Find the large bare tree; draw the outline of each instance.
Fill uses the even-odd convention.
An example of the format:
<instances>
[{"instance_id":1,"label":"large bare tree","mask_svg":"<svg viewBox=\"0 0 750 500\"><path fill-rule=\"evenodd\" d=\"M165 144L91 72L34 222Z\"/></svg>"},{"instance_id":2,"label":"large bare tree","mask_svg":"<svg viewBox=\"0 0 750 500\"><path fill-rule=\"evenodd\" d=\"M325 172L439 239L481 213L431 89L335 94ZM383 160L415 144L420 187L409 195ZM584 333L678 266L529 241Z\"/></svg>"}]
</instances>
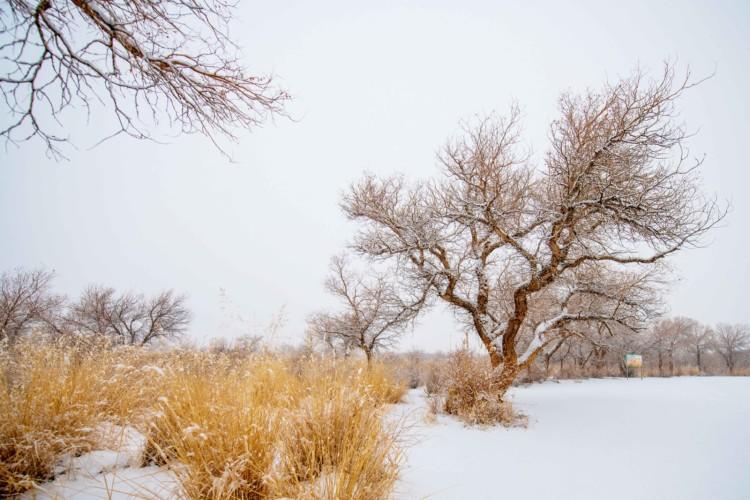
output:
<instances>
[{"instance_id":1,"label":"large bare tree","mask_svg":"<svg viewBox=\"0 0 750 500\"><path fill-rule=\"evenodd\" d=\"M326 312L314 314L308 322L310 332L331 346L345 350L359 349L364 353L369 365L375 352L389 348L396 344L399 337L418 314L426 299L426 294L415 294L400 288L394 278L383 274L364 275L352 270L345 256L335 256L331 262L330 275L326 281L326 290L341 301L344 306L340 312L330 313Z\"/></svg>"},{"instance_id":2,"label":"large bare tree","mask_svg":"<svg viewBox=\"0 0 750 500\"><path fill-rule=\"evenodd\" d=\"M214 140L217 134L234 138L235 127L249 127L261 123L269 113L280 111L287 94L276 88L270 76L254 76L248 73L235 55L236 47L228 37L228 25L235 2L228 0L2 0L0 4L0 89L9 119L6 125L0 125L0 134L13 144L39 137L53 156L61 156L60 144L68 140L62 119L68 108L78 105L87 109L94 101L111 110L118 123L111 134L124 133L137 138L151 137L150 126L162 120L186 133L201 132Z\"/></svg>"},{"instance_id":3,"label":"large bare tree","mask_svg":"<svg viewBox=\"0 0 750 500\"><path fill-rule=\"evenodd\" d=\"M108 336L117 343L133 345L144 345L160 338L168 338L178 336L184 332L189 324L191 315L185 304L185 297L176 295L171 291L166 291L149 298L131 293L116 294L115 289L99 286L90 286L83 293L79 301L72 306L68 318L68 328L91 334Z\"/></svg>"},{"instance_id":4,"label":"large bare tree","mask_svg":"<svg viewBox=\"0 0 750 500\"><path fill-rule=\"evenodd\" d=\"M701 161L688 162L685 129L675 121L675 100L693 85L688 74L678 79L672 67L666 64L662 76L652 81L639 72L596 91L560 96L560 117L551 124L549 150L536 168L519 146L519 109L513 108L507 119L491 117L465 128L465 134L447 144L439 155L443 178L408 185L402 177L378 178L367 176L351 188L341 203L346 214L363 225L353 244L358 251L374 259L396 260L415 289L427 289L458 312L485 347L492 365L501 370L497 389L502 393L560 331L586 331L580 326L592 323L606 329L618 325L633 330L657 312L651 307L662 261L679 250L700 243L702 237L726 212L715 200L702 196L697 169Z\"/></svg>"},{"instance_id":5,"label":"large bare tree","mask_svg":"<svg viewBox=\"0 0 750 500\"><path fill-rule=\"evenodd\" d=\"M45 329L56 324L56 318L59 314L64 304L64 297L51 293L51 283L54 276L54 272L42 270L29 270L18 269L11 271L5 272L0 275L0 341L14 342L22 335L36 328Z\"/></svg>"}]
</instances>

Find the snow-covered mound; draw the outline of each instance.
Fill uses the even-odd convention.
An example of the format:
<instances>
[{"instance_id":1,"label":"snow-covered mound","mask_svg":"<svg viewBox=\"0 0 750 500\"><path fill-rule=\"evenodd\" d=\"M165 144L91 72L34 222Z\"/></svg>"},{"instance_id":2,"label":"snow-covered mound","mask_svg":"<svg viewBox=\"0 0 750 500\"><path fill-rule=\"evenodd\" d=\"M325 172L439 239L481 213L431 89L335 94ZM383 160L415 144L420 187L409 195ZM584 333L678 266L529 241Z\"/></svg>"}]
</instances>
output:
<instances>
[{"instance_id":1,"label":"snow-covered mound","mask_svg":"<svg viewBox=\"0 0 750 500\"><path fill-rule=\"evenodd\" d=\"M416 441L406 452L407 458L395 496L400 499L488 499L511 498L542 499L682 499L750 499L750 377L684 377L666 379L616 379L552 382L514 389L512 395L515 408L529 416L529 428L468 428L450 417L439 417L437 423L429 424L420 418L426 405L420 390L408 394Z\"/></svg>"}]
</instances>

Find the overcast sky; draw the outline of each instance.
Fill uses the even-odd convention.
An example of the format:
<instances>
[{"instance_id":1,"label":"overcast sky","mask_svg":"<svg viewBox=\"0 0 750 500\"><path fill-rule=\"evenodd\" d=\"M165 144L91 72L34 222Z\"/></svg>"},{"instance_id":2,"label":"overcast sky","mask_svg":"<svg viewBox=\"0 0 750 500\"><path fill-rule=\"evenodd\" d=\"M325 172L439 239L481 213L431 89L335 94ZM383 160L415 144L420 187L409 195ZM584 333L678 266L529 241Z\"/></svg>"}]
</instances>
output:
<instances>
[{"instance_id":1,"label":"overcast sky","mask_svg":"<svg viewBox=\"0 0 750 500\"><path fill-rule=\"evenodd\" d=\"M710 247L685 252L671 261L679 278L668 299L672 314L688 315L704 322L750 322L747 285L750 280L750 203L748 199L748 141L750 137L749 2L599 2L523 2L475 1L371 2L368 8L358 1L260 2L241 0L232 35L242 45L245 64L257 73L273 72L295 99L287 108L295 120L279 119L241 137L231 148L232 164L200 135L170 139L167 146L121 137L89 149L106 132L107 122L96 110L87 125L79 115L68 122L78 149L68 151L69 161L56 162L46 158L39 143L0 151L0 269L41 266L57 270L57 290L74 295L91 282L150 293L169 287L187 293L195 316L191 334L198 339L262 329L283 306L287 321L279 340L301 339L306 315L331 303L322 286L330 256L344 248L355 230L337 208L341 192L365 172L423 177L436 174L435 150L456 130L460 119L496 110L502 113L514 99L523 108L525 137L538 159L545 152L548 123L556 116L556 99L562 90L596 87L637 67L658 71L663 58L677 59L681 69L689 64L696 76L717 75L688 94L679 104L686 125L699 133L690 141L691 153L706 156L703 172L706 190L732 202L733 209L722 228L712 233ZM427 316L402 342L403 348L448 349L463 337L450 315L438 310Z\"/></svg>"}]
</instances>

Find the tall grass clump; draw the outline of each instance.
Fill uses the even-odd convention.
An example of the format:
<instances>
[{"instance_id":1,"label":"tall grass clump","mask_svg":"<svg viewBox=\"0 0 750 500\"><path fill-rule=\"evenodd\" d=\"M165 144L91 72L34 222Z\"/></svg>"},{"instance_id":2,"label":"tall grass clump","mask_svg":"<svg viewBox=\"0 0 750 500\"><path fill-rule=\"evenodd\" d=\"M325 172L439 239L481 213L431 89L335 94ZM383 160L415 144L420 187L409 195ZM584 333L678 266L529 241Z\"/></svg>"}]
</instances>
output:
<instances>
[{"instance_id":1,"label":"tall grass clump","mask_svg":"<svg viewBox=\"0 0 750 500\"><path fill-rule=\"evenodd\" d=\"M404 384L394 381L383 365L373 364L367 369L355 363L328 364L323 370L305 370L302 381L306 389L305 396L285 419L282 459L277 494L290 497L337 499L375 499L387 497L396 478L401 457L397 444L398 431L396 422L386 422L382 417L382 405L399 402L407 390Z\"/></svg>"},{"instance_id":2,"label":"tall grass clump","mask_svg":"<svg viewBox=\"0 0 750 500\"><path fill-rule=\"evenodd\" d=\"M15 346L14 349L3 349L0 397L0 496L16 494L32 487L38 482L50 479L56 457L64 452L78 452L87 450L91 444L89 429L97 413L95 394L91 389L95 382L79 361L66 355L66 351L32 346Z\"/></svg>"},{"instance_id":3,"label":"tall grass clump","mask_svg":"<svg viewBox=\"0 0 750 500\"><path fill-rule=\"evenodd\" d=\"M144 369L146 356L134 350L120 350L68 342L40 343L23 341L0 347L0 496L16 494L52 478L55 464L62 454L77 455L89 450L97 440L96 426L103 421L126 422L150 402L149 388L154 389L155 382L146 385L143 381L152 377Z\"/></svg>"},{"instance_id":4,"label":"tall grass clump","mask_svg":"<svg viewBox=\"0 0 750 500\"><path fill-rule=\"evenodd\" d=\"M387 497L395 480L400 459L396 426L384 423L383 406L400 399L405 390L379 368L367 369L358 363L320 359L303 361L301 366L279 357L266 354L238 360L220 356L201 356L167 370L163 396L149 432L146 460L160 464L172 464L187 498L246 499L288 497L339 499L374 499Z\"/></svg>"},{"instance_id":5,"label":"tall grass clump","mask_svg":"<svg viewBox=\"0 0 750 500\"><path fill-rule=\"evenodd\" d=\"M272 371L279 368L272 362L233 365L225 356L198 356L170 366L165 375L166 381L149 429L145 460L161 464L177 464L176 471L185 495L190 498L265 498L268 494L267 474L275 458L279 421L275 416L275 408L284 399L288 378L282 373L277 376L257 372Z\"/></svg>"}]
</instances>

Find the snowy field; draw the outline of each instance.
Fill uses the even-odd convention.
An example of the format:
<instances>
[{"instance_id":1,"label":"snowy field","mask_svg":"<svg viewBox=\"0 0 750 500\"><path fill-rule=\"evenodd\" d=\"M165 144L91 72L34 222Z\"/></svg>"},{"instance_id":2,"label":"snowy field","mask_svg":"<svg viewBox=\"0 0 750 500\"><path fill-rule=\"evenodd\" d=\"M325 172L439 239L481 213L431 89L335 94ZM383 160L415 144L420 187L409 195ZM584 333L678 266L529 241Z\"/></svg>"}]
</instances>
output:
<instances>
[{"instance_id":1,"label":"snowy field","mask_svg":"<svg viewBox=\"0 0 750 500\"><path fill-rule=\"evenodd\" d=\"M465 427L454 419L440 416L436 424L426 424L423 419L425 403L420 390L410 391L407 413L414 424L415 444L407 450L407 463L402 472L395 496L399 499L487 499L510 498L541 499L733 499L750 499L750 377L685 377L664 379L616 379L552 382L514 389L512 396L515 408L529 416L529 427L525 429L492 428L483 430Z\"/></svg>"},{"instance_id":2,"label":"snowy field","mask_svg":"<svg viewBox=\"0 0 750 500\"><path fill-rule=\"evenodd\" d=\"M426 403L421 390L410 391L406 404L394 406L393 415L408 422L406 460L394 496L398 500L431 499L495 499L510 498L539 499L681 499L750 499L750 377L669 378L665 379L618 379L552 382L513 389L512 396L516 408L529 416L529 428L468 428L453 418L440 416L435 424L425 422ZM174 498L177 486L172 472L156 467L137 468L144 437L128 427L115 434L119 451L99 451L62 461L61 469L68 471L35 493L27 493L23 498L99 499L104 498Z\"/></svg>"}]
</instances>

